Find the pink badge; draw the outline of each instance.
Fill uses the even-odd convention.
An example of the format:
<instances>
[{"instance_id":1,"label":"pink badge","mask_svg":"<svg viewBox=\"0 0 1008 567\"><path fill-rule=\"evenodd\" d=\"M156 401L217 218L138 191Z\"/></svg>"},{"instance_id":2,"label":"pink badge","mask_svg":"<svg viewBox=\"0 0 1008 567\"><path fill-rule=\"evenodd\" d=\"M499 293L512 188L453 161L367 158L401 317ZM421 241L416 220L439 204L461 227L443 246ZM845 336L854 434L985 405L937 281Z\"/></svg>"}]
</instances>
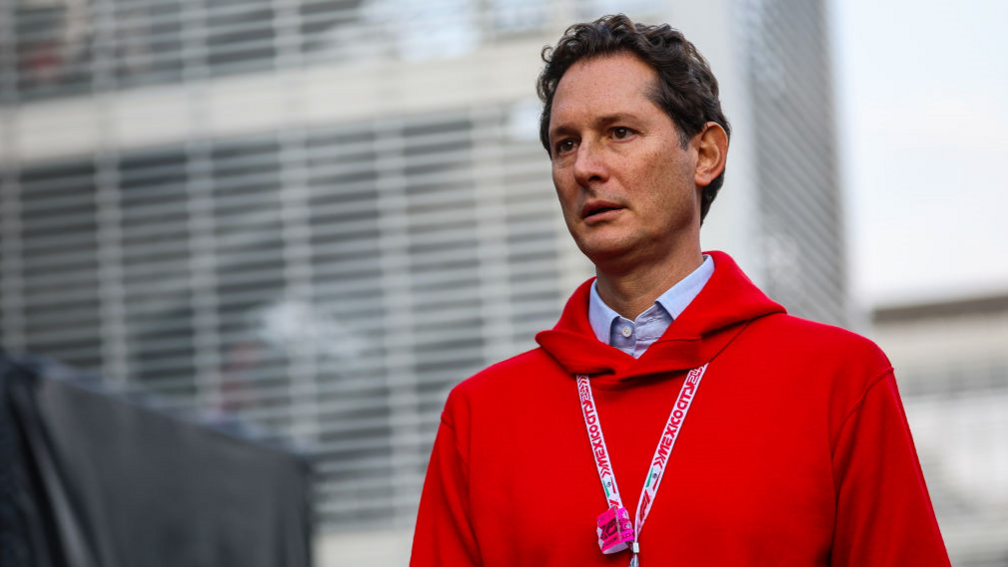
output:
<instances>
[{"instance_id":1,"label":"pink badge","mask_svg":"<svg viewBox=\"0 0 1008 567\"><path fill-rule=\"evenodd\" d=\"M626 508L613 506L597 517L597 526L598 542L603 553L608 554L616 553L627 549L634 540L634 531Z\"/></svg>"}]
</instances>

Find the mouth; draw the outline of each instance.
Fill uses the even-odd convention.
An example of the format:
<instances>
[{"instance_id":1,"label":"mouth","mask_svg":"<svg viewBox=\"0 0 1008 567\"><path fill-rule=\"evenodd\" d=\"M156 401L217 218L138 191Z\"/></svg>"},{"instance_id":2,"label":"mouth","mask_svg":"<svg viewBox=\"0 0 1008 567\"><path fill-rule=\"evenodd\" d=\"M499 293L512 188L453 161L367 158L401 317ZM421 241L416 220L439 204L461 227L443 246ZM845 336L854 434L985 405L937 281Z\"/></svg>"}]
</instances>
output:
<instances>
[{"instance_id":1,"label":"mouth","mask_svg":"<svg viewBox=\"0 0 1008 567\"><path fill-rule=\"evenodd\" d=\"M624 208L614 203L601 201L589 201L582 209L582 219L586 221L602 220L607 217L616 212Z\"/></svg>"}]
</instances>

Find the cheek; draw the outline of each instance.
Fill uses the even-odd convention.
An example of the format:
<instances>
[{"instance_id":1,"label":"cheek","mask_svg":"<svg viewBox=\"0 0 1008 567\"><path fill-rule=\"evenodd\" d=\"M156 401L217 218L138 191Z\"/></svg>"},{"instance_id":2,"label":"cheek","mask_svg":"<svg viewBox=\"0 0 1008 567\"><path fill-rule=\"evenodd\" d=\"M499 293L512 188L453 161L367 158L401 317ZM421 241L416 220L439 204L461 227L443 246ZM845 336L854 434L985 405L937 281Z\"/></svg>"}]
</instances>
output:
<instances>
[{"instance_id":1,"label":"cheek","mask_svg":"<svg viewBox=\"0 0 1008 567\"><path fill-rule=\"evenodd\" d=\"M576 191L572 188L576 186L570 175L566 175L564 171L560 171L554 170L553 175L553 182L555 190L562 207L566 210L571 205L576 198Z\"/></svg>"},{"instance_id":2,"label":"cheek","mask_svg":"<svg viewBox=\"0 0 1008 567\"><path fill-rule=\"evenodd\" d=\"M653 188L648 193L647 197L655 207L665 211L676 211L681 210L688 211L690 206L696 201L695 188L693 181L692 170L677 161L666 160L658 159L654 160L646 170L647 180L641 185Z\"/></svg>"},{"instance_id":3,"label":"cheek","mask_svg":"<svg viewBox=\"0 0 1008 567\"><path fill-rule=\"evenodd\" d=\"M562 192L561 191L562 183L562 176L560 171L555 167L552 170L552 180L555 188L558 193Z\"/></svg>"}]
</instances>

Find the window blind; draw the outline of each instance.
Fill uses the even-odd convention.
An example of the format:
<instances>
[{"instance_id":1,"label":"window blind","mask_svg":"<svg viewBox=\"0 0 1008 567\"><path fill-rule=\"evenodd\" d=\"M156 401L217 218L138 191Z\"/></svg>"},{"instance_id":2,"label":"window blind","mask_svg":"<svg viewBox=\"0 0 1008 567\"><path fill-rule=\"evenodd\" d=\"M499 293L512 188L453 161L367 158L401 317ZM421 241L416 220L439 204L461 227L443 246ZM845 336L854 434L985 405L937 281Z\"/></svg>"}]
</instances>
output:
<instances>
[{"instance_id":1,"label":"window blind","mask_svg":"<svg viewBox=\"0 0 1008 567\"><path fill-rule=\"evenodd\" d=\"M568 290L560 289L558 244L564 241L544 154L536 141L510 135L510 108L498 106L184 143L26 167L4 177L3 198L19 214L3 235L3 344L52 356L74 366L98 372L123 388L158 392L166 406L232 412L301 444L317 455L319 519L329 528L408 525L412 520L440 411L449 388L485 365L529 347L533 333L553 324Z\"/></svg>"}]
</instances>

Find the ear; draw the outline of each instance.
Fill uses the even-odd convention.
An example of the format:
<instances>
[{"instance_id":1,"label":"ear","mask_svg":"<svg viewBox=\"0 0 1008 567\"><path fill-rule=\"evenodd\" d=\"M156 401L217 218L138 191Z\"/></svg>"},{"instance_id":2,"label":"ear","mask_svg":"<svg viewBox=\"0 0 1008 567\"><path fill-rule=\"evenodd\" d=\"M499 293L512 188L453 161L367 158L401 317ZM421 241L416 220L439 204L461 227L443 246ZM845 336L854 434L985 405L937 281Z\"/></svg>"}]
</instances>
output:
<instances>
[{"instance_id":1,"label":"ear","mask_svg":"<svg viewBox=\"0 0 1008 567\"><path fill-rule=\"evenodd\" d=\"M728 148L728 137L723 127L715 122L707 122L695 139L697 146L697 159L695 169L695 185L702 187L706 187L724 171Z\"/></svg>"}]
</instances>

